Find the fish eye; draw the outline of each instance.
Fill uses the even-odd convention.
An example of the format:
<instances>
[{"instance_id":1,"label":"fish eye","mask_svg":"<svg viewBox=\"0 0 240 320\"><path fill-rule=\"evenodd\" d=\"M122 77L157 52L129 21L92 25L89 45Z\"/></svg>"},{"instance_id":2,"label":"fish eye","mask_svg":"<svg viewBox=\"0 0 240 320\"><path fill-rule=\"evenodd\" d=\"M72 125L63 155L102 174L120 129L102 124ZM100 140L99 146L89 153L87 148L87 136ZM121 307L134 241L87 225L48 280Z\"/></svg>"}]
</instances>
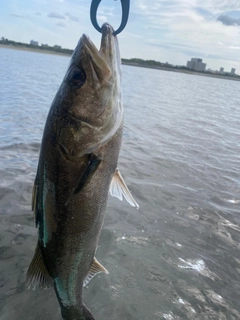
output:
<instances>
[{"instance_id":1,"label":"fish eye","mask_svg":"<svg viewBox=\"0 0 240 320\"><path fill-rule=\"evenodd\" d=\"M72 87L76 89L79 88L85 83L86 79L86 75L83 69L75 66L69 73L68 78L68 82Z\"/></svg>"}]
</instances>

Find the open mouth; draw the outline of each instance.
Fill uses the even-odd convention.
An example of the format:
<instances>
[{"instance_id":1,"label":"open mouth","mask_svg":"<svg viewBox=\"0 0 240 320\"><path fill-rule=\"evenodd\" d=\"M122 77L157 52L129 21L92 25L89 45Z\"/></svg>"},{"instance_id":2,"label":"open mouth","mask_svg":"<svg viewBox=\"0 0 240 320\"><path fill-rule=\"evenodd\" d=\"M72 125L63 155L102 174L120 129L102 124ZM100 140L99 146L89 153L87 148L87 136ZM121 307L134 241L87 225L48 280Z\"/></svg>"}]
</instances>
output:
<instances>
[{"instance_id":1,"label":"open mouth","mask_svg":"<svg viewBox=\"0 0 240 320\"><path fill-rule=\"evenodd\" d=\"M88 52L95 56L100 55L100 56L105 55L108 51L112 51L112 49L114 46L114 38L115 38L113 34L114 30L108 23L104 23L102 27L102 34L100 50L98 52L98 50L94 44L86 34L83 34L81 38L81 41Z\"/></svg>"},{"instance_id":2,"label":"open mouth","mask_svg":"<svg viewBox=\"0 0 240 320\"><path fill-rule=\"evenodd\" d=\"M114 30L109 24L105 23L102 27L102 34L100 50L98 50L94 44L87 35L83 34L81 40L84 49L89 58L89 62L91 66L93 77L98 82L103 83L109 80L111 74L111 70L114 70L116 51L117 53L116 46L115 37L113 34Z\"/></svg>"}]
</instances>

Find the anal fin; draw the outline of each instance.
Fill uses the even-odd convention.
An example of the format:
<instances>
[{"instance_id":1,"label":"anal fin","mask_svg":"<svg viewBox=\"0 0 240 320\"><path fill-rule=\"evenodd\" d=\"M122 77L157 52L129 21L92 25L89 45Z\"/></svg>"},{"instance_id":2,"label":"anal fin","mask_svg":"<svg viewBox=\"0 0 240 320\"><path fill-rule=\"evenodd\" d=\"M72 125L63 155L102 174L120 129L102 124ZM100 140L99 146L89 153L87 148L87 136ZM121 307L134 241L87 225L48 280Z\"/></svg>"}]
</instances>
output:
<instances>
[{"instance_id":1,"label":"anal fin","mask_svg":"<svg viewBox=\"0 0 240 320\"><path fill-rule=\"evenodd\" d=\"M84 280L83 285L84 286L86 286L93 277L97 274L103 272L107 274L109 274L108 270L98 262L98 261L94 256L94 259L87 276Z\"/></svg>"},{"instance_id":2,"label":"anal fin","mask_svg":"<svg viewBox=\"0 0 240 320\"><path fill-rule=\"evenodd\" d=\"M111 181L109 192L112 195L110 196L116 197L120 200L122 201L123 197L124 197L129 204L134 207L139 208L139 206L135 199L133 197L127 186L124 181L122 176L119 170L117 168L116 170Z\"/></svg>"},{"instance_id":3,"label":"anal fin","mask_svg":"<svg viewBox=\"0 0 240 320\"><path fill-rule=\"evenodd\" d=\"M26 281L28 285L34 289L38 287L43 287L41 288L49 287L53 285L53 281L48 272L44 263L41 250L39 246L39 244L37 244L37 245L34 256L30 265L27 272L27 276Z\"/></svg>"}]
</instances>

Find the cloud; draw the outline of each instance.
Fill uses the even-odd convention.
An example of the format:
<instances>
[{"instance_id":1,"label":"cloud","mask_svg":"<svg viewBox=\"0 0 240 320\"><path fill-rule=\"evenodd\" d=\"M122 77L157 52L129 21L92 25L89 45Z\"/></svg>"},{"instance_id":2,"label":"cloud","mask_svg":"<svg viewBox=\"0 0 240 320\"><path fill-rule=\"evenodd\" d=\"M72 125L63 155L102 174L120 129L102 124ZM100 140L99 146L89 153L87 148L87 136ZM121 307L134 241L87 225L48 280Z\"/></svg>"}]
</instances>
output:
<instances>
[{"instance_id":1,"label":"cloud","mask_svg":"<svg viewBox=\"0 0 240 320\"><path fill-rule=\"evenodd\" d=\"M99 7L98 14L99 15L105 15L109 17L112 16L114 16L113 10L114 12L114 7L110 7L102 6L104 7Z\"/></svg>"},{"instance_id":2,"label":"cloud","mask_svg":"<svg viewBox=\"0 0 240 320\"><path fill-rule=\"evenodd\" d=\"M27 16L25 15L20 14L16 13L11 13L11 17L12 16L19 18L27 18Z\"/></svg>"},{"instance_id":3,"label":"cloud","mask_svg":"<svg viewBox=\"0 0 240 320\"><path fill-rule=\"evenodd\" d=\"M65 29L66 25L64 23L60 22L55 24L57 25L55 26L64 27Z\"/></svg>"},{"instance_id":4,"label":"cloud","mask_svg":"<svg viewBox=\"0 0 240 320\"><path fill-rule=\"evenodd\" d=\"M217 21L223 22L221 23L227 26L239 26L240 24L240 19L236 19L228 16L229 15L221 15L217 20Z\"/></svg>"},{"instance_id":5,"label":"cloud","mask_svg":"<svg viewBox=\"0 0 240 320\"><path fill-rule=\"evenodd\" d=\"M79 18L69 13L67 13L64 15L54 12L52 12L48 14L49 19L50 18L53 18L63 20L67 20L65 19L70 20L76 22L80 21L79 20Z\"/></svg>"},{"instance_id":6,"label":"cloud","mask_svg":"<svg viewBox=\"0 0 240 320\"><path fill-rule=\"evenodd\" d=\"M128 37L140 39L144 37L142 35L130 32L127 32L127 31L123 34Z\"/></svg>"},{"instance_id":7,"label":"cloud","mask_svg":"<svg viewBox=\"0 0 240 320\"><path fill-rule=\"evenodd\" d=\"M64 20L65 18L65 16L54 12L50 13L48 15L49 18L62 19Z\"/></svg>"},{"instance_id":8,"label":"cloud","mask_svg":"<svg viewBox=\"0 0 240 320\"><path fill-rule=\"evenodd\" d=\"M102 23L106 22L107 20L107 16L101 15L99 13L98 17L98 21Z\"/></svg>"},{"instance_id":9,"label":"cloud","mask_svg":"<svg viewBox=\"0 0 240 320\"><path fill-rule=\"evenodd\" d=\"M230 46L229 49L240 50L240 46Z\"/></svg>"},{"instance_id":10,"label":"cloud","mask_svg":"<svg viewBox=\"0 0 240 320\"><path fill-rule=\"evenodd\" d=\"M68 13L66 13L65 17L66 15L67 19L72 21L77 22L79 21L79 18Z\"/></svg>"},{"instance_id":11,"label":"cloud","mask_svg":"<svg viewBox=\"0 0 240 320\"><path fill-rule=\"evenodd\" d=\"M240 0L170 0L166 1L144 0L135 0L135 13L140 14L145 17L156 21L156 17L161 17L165 18L166 14L171 17L179 15L183 15L188 12L204 17L212 18L214 19L216 15L223 15L227 12L231 12L235 11L240 10Z\"/></svg>"},{"instance_id":12,"label":"cloud","mask_svg":"<svg viewBox=\"0 0 240 320\"><path fill-rule=\"evenodd\" d=\"M173 0L165 1L143 0L137 0L135 3L135 14L141 15L144 20L144 27L148 34L148 39L155 37L159 41L149 41L148 45L168 48L173 51L186 54L186 50L198 53L198 55L213 55L217 52L222 57L229 54L229 48L233 42L239 40L239 29L236 24L231 25L227 28L219 21L217 21L217 17L231 11L235 11L240 9L240 0ZM159 35L156 37L156 29Z\"/></svg>"}]
</instances>

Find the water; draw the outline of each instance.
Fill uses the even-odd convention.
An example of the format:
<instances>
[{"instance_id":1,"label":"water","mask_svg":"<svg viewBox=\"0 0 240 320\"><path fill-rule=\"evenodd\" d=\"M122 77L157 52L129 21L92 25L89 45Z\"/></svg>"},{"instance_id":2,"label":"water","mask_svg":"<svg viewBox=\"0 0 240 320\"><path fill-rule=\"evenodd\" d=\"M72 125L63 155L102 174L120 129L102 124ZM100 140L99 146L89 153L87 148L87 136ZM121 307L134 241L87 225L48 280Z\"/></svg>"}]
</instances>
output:
<instances>
[{"instance_id":1,"label":"water","mask_svg":"<svg viewBox=\"0 0 240 320\"><path fill-rule=\"evenodd\" d=\"M240 152L240 131L239 82L127 66L123 66L123 84L125 115L125 126L122 149L119 160L119 167L129 187L141 207L137 210L118 200L110 198L97 253L97 257L111 274L95 277L84 291L85 302L97 319L149 319L153 320L204 319L228 320L240 319L240 257L239 252L240 232L240 181L239 174ZM24 286L25 274L34 252L37 236L30 207L32 186L35 175L42 133L48 110L69 63L69 57L51 55L5 49L0 49L0 229L0 320L61 320L58 302L52 289L33 291Z\"/></svg>"}]
</instances>

